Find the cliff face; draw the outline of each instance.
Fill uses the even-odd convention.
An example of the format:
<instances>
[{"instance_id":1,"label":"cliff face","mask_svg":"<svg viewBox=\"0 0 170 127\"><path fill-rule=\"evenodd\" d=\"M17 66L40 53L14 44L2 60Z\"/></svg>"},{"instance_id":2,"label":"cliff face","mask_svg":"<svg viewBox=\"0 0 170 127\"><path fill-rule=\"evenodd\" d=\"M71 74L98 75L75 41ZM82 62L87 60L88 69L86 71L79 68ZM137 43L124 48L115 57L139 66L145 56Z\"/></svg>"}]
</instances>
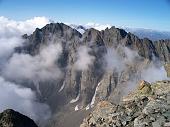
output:
<instances>
[{"instance_id":1,"label":"cliff face","mask_svg":"<svg viewBox=\"0 0 170 127\"><path fill-rule=\"evenodd\" d=\"M18 112L15 111L11 109L8 109L6 110L1 113L0 114L0 127L38 127L32 119L28 118L28 117L23 115Z\"/></svg>"},{"instance_id":2,"label":"cliff face","mask_svg":"<svg viewBox=\"0 0 170 127\"><path fill-rule=\"evenodd\" d=\"M153 56L159 57L158 58L163 61L169 62L169 57L170 59L169 53L170 43L169 45L170 40L164 40L156 41L154 42L146 38L142 39L140 39L136 36L134 34L128 33L122 29L117 29L119 28L111 27L109 30L108 28L102 31L95 30L94 28L88 29L82 34L80 33L76 30L62 23L52 23L47 25L41 29L36 29L31 36L26 35L22 36L27 40L26 44L22 47L20 47L16 48L17 52L21 52L28 53L34 55L38 53L41 46L41 45L46 44L54 39L57 41L64 43L73 43L69 45L77 44L75 46L79 45L78 42L82 42L80 43L83 44L91 46L98 46L113 47L111 46L117 47L118 45L122 45L138 51L139 54L145 58L150 58L151 60Z\"/></svg>"},{"instance_id":3,"label":"cliff face","mask_svg":"<svg viewBox=\"0 0 170 127\"><path fill-rule=\"evenodd\" d=\"M72 111L75 106L75 110L92 107L98 102L103 100L107 100L113 103L119 102L122 95L121 90L122 87L127 86L128 82L134 79L140 79L140 72L150 64L153 60L158 59L164 62L170 62L170 40L164 40L153 42L148 39L140 39L136 36L123 30L114 27L108 28L102 31L95 30L93 28L86 30L84 34L79 33L78 31L62 23L52 23L47 25L41 29L36 29L30 36L26 35L22 36L25 38L25 42L22 47L17 47L16 50L17 53L28 54L32 56L36 56L40 52L41 48L52 43L60 43L62 46L62 53L56 63L59 67L63 73L62 77L53 81L39 81L39 90L41 94L38 93L41 100L49 104L53 112L57 112L63 110L63 107L72 107L71 109ZM79 68L79 64L77 64L78 59L83 53L84 51L88 54L87 58L89 59L90 63L86 62L89 61L83 56L80 63L87 63L87 65L87 67ZM107 60L112 62L117 67L109 67ZM116 56L110 55L113 51ZM26 80L22 83L25 85Z\"/></svg>"},{"instance_id":4,"label":"cliff face","mask_svg":"<svg viewBox=\"0 0 170 127\"><path fill-rule=\"evenodd\" d=\"M141 127L149 126L150 127L169 127L170 125L170 115L169 117L170 111L170 82L168 81L159 81L155 83L151 84L145 81L141 81L139 84L137 89L128 95L124 97L120 104L116 105L111 104L110 102L104 101L100 102L94 109L90 115L85 119L84 120L80 127L110 127Z\"/></svg>"}]
</instances>

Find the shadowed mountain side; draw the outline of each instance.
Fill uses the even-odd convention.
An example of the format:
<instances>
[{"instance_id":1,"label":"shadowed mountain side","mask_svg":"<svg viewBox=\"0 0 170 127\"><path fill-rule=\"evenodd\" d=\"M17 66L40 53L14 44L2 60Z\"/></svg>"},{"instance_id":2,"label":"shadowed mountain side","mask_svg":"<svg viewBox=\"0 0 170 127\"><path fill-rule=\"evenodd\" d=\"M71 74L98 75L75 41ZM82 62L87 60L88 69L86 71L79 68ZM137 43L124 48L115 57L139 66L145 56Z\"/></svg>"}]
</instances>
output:
<instances>
[{"instance_id":1,"label":"shadowed mountain side","mask_svg":"<svg viewBox=\"0 0 170 127\"><path fill-rule=\"evenodd\" d=\"M0 127L38 127L33 120L24 115L20 114L20 113L15 111L11 109L8 109L6 110L1 113L0 114Z\"/></svg>"}]
</instances>

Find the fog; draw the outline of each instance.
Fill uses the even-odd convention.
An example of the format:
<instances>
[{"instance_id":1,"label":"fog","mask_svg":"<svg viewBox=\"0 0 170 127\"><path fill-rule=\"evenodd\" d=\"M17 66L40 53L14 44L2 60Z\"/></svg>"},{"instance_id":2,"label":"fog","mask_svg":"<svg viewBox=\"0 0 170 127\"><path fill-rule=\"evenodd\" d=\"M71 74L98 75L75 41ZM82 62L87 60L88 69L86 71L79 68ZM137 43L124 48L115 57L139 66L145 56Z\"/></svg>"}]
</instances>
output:
<instances>
[{"instance_id":1,"label":"fog","mask_svg":"<svg viewBox=\"0 0 170 127\"><path fill-rule=\"evenodd\" d=\"M144 80L150 82L150 83L158 81L170 79L167 77L167 73L162 62L160 60L153 57L153 61L147 60L149 59L144 59L140 56L139 56L137 51L133 50L130 49L126 47L119 46L115 49L116 48L107 48L107 52L104 57L106 62L106 66L104 63L104 67L106 71L116 71L119 75L119 81L121 81L121 74L126 71L127 75L133 76L126 80L126 87L121 87L123 93L121 94L124 95L125 95L134 90L137 86L140 81L140 80ZM129 70L130 69L132 70Z\"/></svg>"},{"instance_id":2,"label":"fog","mask_svg":"<svg viewBox=\"0 0 170 127\"><path fill-rule=\"evenodd\" d=\"M91 48L90 48L86 46L82 46L78 48L77 55L77 60L74 65L75 70L81 70L82 71L87 70L90 65L92 65L95 59L96 58L92 55L90 55Z\"/></svg>"},{"instance_id":3,"label":"fog","mask_svg":"<svg viewBox=\"0 0 170 127\"><path fill-rule=\"evenodd\" d=\"M55 53L59 53L53 50L51 51L52 48L50 46L46 48L42 49L42 51L40 55L33 57L26 54L13 54L14 50L14 48L22 45L24 41L21 37L24 34L31 34L37 27L40 28L44 26L45 24L50 23L48 19L44 17L35 17L35 18L24 21L15 21L4 17L0 17L0 73L0 101L1 99L0 108L0 112L8 108L11 108L20 112L32 118L37 122L41 122L49 118L51 114L50 107L46 104L40 103L37 98L35 92L33 91L29 88L25 88L19 84L14 84L16 83L8 81L7 82L6 77L17 80L20 79L25 79L36 78L38 77L40 79L49 78L49 76L57 77L59 75L57 74L51 74L54 70L48 67L54 67L53 63L56 58L52 57L47 61L48 54L49 50L48 48L50 48L50 55L54 55ZM56 46L52 46L53 48L57 48L58 46L57 44ZM42 68L46 68L43 71ZM35 67L39 66L39 68ZM49 75L48 77L46 76Z\"/></svg>"},{"instance_id":4,"label":"fog","mask_svg":"<svg viewBox=\"0 0 170 127\"><path fill-rule=\"evenodd\" d=\"M6 64L3 70L3 75L9 79L14 80L30 80L35 81L35 80L39 81L54 80L60 77L61 73L60 69L59 68L56 63L62 51L62 47L61 47L60 43L56 43L58 44L51 44L42 48L39 54L35 56L32 56L28 54L16 54L18 53L13 54L13 55Z\"/></svg>"},{"instance_id":5,"label":"fog","mask_svg":"<svg viewBox=\"0 0 170 127\"><path fill-rule=\"evenodd\" d=\"M38 122L45 120L46 120L50 117L51 113L48 105L41 103L38 102L35 93L29 88L25 88L17 84L10 82L4 80L3 77L0 77L0 101L1 99L0 108L0 112L1 112L5 109L13 109L27 115L31 118Z\"/></svg>"}]
</instances>

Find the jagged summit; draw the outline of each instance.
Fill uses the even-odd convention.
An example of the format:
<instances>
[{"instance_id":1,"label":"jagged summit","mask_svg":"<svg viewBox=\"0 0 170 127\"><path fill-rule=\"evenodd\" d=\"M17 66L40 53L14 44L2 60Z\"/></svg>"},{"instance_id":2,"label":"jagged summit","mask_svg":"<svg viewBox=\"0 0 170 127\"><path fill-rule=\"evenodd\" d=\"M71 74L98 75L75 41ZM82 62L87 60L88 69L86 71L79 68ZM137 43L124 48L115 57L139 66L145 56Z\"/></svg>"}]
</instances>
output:
<instances>
[{"instance_id":1,"label":"jagged summit","mask_svg":"<svg viewBox=\"0 0 170 127\"><path fill-rule=\"evenodd\" d=\"M74 33L75 36L80 36L81 38L81 34L75 29L73 29L69 26L63 23L49 23L51 24L47 24L46 26L42 28L42 31L46 31L48 34L48 32L52 34L54 34L58 32L61 32L61 36L65 34L64 33L69 31L73 33Z\"/></svg>"},{"instance_id":2,"label":"jagged summit","mask_svg":"<svg viewBox=\"0 0 170 127\"><path fill-rule=\"evenodd\" d=\"M102 62L106 53L108 48L117 48L121 46L126 47L138 53L143 59L147 59L151 60L156 57L158 59L165 62L170 62L170 44L168 40L163 41L153 42L148 39L140 39L136 36L130 33L127 33L125 30L112 27L110 29L106 29L102 31L99 31L93 28L86 30L83 35L77 31L69 26L62 23L52 23L48 24L41 29L36 29L32 35L28 36L26 42L23 46L16 48L16 51L20 53L27 53L33 55L38 54L41 48L41 46L46 45L51 41L54 43L61 43L63 50L63 52L61 56L58 64L64 69L64 78L60 81L59 86L62 86L62 83L67 84L64 89L66 90L64 95L68 100L70 97L76 98L81 88L86 88L81 90L82 97L81 95L80 97L84 106L90 103L94 94L97 84L100 80L105 74L103 67L104 62ZM77 58L77 52L80 46L86 46L90 48L90 53L95 56L95 60L94 64L85 71L77 75L74 74L75 72L73 68ZM124 54L120 49L118 54ZM112 91L110 91L108 97L111 96ZM90 80L84 80L84 78L88 79ZM70 67L69 69L64 67ZM122 57L124 56L119 56Z\"/></svg>"}]
</instances>

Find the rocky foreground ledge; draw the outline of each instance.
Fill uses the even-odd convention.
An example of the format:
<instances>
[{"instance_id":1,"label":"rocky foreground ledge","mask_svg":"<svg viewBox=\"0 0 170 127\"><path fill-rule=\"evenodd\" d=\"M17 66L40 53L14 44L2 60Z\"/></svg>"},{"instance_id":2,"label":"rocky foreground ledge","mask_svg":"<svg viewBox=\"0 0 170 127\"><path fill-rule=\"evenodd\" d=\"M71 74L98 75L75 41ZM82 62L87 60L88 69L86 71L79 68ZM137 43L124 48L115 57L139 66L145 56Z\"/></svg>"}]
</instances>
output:
<instances>
[{"instance_id":1,"label":"rocky foreground ledge","mask_svg":"<svg viewBox=\"0 0 170 127\"><path fill-rule=\"evenodd\" d=\"M170 81L160 81L151 84L145 81L141 81L137 89L129 94L125 97L124 97L119 105L115 105L110 103L106 101L103 101L99 103L88 117L84 119L83 123L79 126L82 127L170 127Z\"/></svg>"},{"instance_id":2,"label":"rocky foreground ledge","mask_svg":"<svg viewBox=\"0 0 170 127\"><path fill-rule=\"evenodd\" d=\"M0 127L38 127L34 121L28 117L19 113L20 112L17 112L11 109L8 109L6 110L1 113L0 114Z\"/></svg>"}]
</instances>

